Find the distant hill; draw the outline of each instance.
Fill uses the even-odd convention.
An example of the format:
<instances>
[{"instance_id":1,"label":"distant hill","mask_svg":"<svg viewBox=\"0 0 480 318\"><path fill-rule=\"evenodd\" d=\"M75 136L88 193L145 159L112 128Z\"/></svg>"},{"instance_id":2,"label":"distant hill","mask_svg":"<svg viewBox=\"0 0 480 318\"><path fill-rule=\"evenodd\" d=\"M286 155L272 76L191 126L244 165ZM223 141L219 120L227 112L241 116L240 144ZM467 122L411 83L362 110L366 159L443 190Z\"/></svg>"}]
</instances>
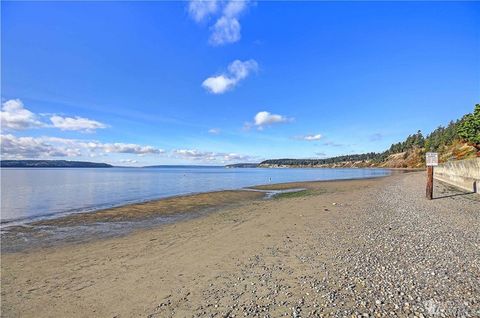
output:
<instances>
[{"instance_id":1,"label":"distant hill","mask_svg":"<svg viewBox=\"0 0 480 318\"><path fill-rule=\"evenodd\" d=\"M5 167L28 168L75 168L110 168L114 166L104 163L85 162L79 161L53 160L0 160L0 167Z\"/></svg>"},{"instance_id":2,"label":"distant hill","mask_svg":"<svg viewBox=\"0 0 480 318\"><path fill-rule=\"evenodd\" d=\"M236 164L231 164L224 166L227 168L257 168L259 164L257 163L238 163Z\"/></svg>"},{"instance_id":3,"label":"distant hill","mask_svg":"<svg viewBox=\"0 0 480 318\"><path fill-rule=\"evenodd\" d=\"M344 163L363 162L369 162L374 160L380 154L376 153L368 153L366 154L357 154L340 156L322 159L291 159L287 158L281 159L274 159L266 160L262 162L257 166L261 167L287 167L291 166L308 167L323 166L327 167Z\"/></svg>"},{"instance_id":4,"label":"distant hill","mask_svg":"<svg viewBox=\"0 0 480 318\"><path fill-rule=\"evenodd\" d=\"M153 165L151 166L144 166L141 168L217 168L222 166L204 165Z\"/></svg>"},{"instance_id":5,"label":"distant hill","mask_svg":"<svg viewBox=\"0 0 480 318\"><path fill-rule=\"evenodd\" d=\"M473 113L465 115L460 119L456 121L451 121L446 127L440 126L425 137L423 135L421 131L407 137L404 141L392 144L390 148L384 152L378 153L354 154L322 159L278 159L266 160L257 165L260 167L374 167L397 168L420 168L425 166L425 152L439 152L439 162L445 162L451 160L465 159L480 156L480 104L476 104Z\"/></svg>"}]
</instances>

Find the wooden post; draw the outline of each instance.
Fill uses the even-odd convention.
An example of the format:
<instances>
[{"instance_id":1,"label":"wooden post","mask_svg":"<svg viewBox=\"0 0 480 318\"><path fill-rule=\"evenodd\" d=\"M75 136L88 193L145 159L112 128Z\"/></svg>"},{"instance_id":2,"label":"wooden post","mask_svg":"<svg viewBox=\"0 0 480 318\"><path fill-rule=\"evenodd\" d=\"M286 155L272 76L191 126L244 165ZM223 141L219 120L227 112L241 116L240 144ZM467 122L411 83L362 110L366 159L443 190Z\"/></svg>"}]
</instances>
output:
<instances>
[{"instance_id":1,"label":"wooden post","mask_svg":"<svg viewBox=\"0 0 480 318\"><path fill-rule=\"evenodd\" d=\"M426 195L427 199L432 200L433 198L433 177L434 167L432 166L427 166L427 178Z\"/></svg>"},{"instance_id":2,"label":"wooden post","mask_svg":"<svg viewBox=\"0 0 480 318\"><path fill-rule=\"evenodd\" d=\"M438 166L438 153L431 152L427 152L426 155L427 176L427 178L426 195L427 199L432 200L433 196L433 186L434 166Z\"/></svg>"}]
</instances>

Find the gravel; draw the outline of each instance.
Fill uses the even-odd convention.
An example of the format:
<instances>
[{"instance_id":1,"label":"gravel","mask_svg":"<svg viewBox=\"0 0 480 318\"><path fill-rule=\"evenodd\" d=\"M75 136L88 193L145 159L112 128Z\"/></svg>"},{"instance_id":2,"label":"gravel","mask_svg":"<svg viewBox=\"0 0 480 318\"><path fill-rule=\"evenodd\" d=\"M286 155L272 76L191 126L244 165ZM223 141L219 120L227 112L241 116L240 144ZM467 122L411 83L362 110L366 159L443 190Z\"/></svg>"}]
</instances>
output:
<instances>
[{"instance_id":1,"label":"gravel","mask_svg":"<svg viewBox=\"0 0 480 318\"><path fill-rule=\"evenodd\" d=\"M381 187L365 190L361 201L349 203L333 202L334 209L349 210L340 213L331 231L319 233L313 223L298 231L306 231L307 235L299 235L294 231L285 234L283 242L273 244L257 255L252 255L246 259L239 256L236 273L220 273L203 291L201 297L202 301L191 303L188 295L174 295L152 311L150 317L186 316L191 317L432 317L480 317L480 196L476 194L465 194L437 182L434 195L437 199L429 201L424 198L424 173L412 173L390 178Z\"/></svg>"}]
</instances>

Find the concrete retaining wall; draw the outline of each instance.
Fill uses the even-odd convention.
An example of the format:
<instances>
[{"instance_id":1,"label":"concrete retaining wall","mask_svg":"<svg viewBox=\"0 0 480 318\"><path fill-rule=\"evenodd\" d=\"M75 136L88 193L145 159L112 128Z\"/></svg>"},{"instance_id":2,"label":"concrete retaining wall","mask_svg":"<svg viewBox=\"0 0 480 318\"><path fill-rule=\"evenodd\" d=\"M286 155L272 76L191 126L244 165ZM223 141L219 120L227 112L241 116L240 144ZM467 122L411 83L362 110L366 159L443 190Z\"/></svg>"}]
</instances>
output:
<instances>
[{"instance_id":1,"label":"concrete retaining wall","mask_svg":"<svg viewBox=\"0 0 480 318\"><path fill-rule=\"evenodd\" d=\"M434 178L439 180L450 184L463 189L469 191L480 193L480 158L471 159L454 161L448 162L440 165L434 168Z\"/></svg>"}]
</instances>

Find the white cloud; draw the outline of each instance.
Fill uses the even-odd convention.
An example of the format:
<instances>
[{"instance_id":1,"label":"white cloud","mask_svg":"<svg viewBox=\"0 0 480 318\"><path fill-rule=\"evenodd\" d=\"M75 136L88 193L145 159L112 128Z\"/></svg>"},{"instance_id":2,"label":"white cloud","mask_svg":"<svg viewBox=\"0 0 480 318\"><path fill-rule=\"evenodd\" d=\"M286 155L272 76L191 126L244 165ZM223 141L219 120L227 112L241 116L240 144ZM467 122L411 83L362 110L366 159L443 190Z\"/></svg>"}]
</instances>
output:
<instances>
[{"instance_id":1,"label":"white cloud","mask_svg":"<svg viewBox=\"0 0 480 318\"><path fill-rule=\"evenodd\" d=\"M0 113L1 122L2 130L22 130L32 128L41 127L45 125L41 122L40 122L35 114L28 110L24 108L24 105L20 99L16 99L6 101L2 105L2 109Z\"/></svg>"},{"instance_id":2,"label":"white cloud","mask_svg":"<svg viewBox=\"0 0 480 318\"><path fill-rule=\"evenodd\" d=\"M236 161L244 161L248 162L252 161L256 159L256 157L234 153L229 153L219 152L219 153L208 151L201 151L194 149L179 149L173 151L173 155L178 158L183 158L183 159L199 161L204 162L218 162L222 163Z\"/></svg>"},{"instance_id":3,"label":"white cloud","mask_svg":"<svg viewBox=\"0 0 480 318\"><path fill-rule=\"evenodd\" d=\"M223 75L219 75L219 76L207 78L202 84L202 86L210 92L214 94L221 94L225 92L231 88L235 85L235 81L234 80Z\"/></svg>"},{"instance_id":4,"label":"white cloud","mask_svg":"<svg viewBox=\"0 0 480 318\"><path fill-rule=\"evenodd\" d=\"M18 137L11 134L0 134L2 159L52 159L62 157L88 157L95 158L100 157L111 158L110 154L117 154L143 156L148 155L157 155L166 154L165 150L151 146L125 143L104 143L93 140L85 140L43 136L44 137ZM192 149L177 149L168 154L174 157L193 161L209 163L221 163L238 161L247 162L255 161L256 157L234 153L203 151ZM135 158L127 158L114 159L120 162L127 164L134 164L138 162Z\"/></svg>"},{"instance_id":5,"label":"white cloud","mask_svg":"<svg viewBox=\"0 0 480 318\"><path fill-rule=\"evenodd\" d=\"M297 137L297 139L299 139L307 141L317 141L321 139L322 137L322 135L320 134L312 134L310 135L306 135Z\"/></svg>"},{"instance_id":6,"label":"white cloud","mask_svg":"<svg viewBox=\"0 0 480 318\"><path fill-rule=\"evenodd\" d=\"M200 22L202 21L211 15L217 12L218 8L218 1L214 0L191 0L188 5L188 11L190 15L195 21Z\"/></svg>"},{"instance_id":7,"label":"white cloud","mask_svg":"<svg viewBox=\"0 0 480 318\"><path fill-rule=\"evenodd\" d=\"M108 153L124 153L144 155L147 154L160 154L166 152L162 149L160 149L150 146L143 146L135 144L117 143L110 144L99 144L99 147Z\"/></svg>"},{"instance_id":8,"label":"white cloud","mask_svg":"<svg viewBox=\"0 0 480 318\"><path fill-rule=\"evenodd\" d=\"M202 0L190 0L188 6L188 10L191 17L197 22L203 21L213 16L217 16L217 20L211 28L211 34L209 40L209 44L216 46L232 43L239 41L241 37L241 27L239 20L240 15L247 9L249 1L247 0L208 1ZM220 7L222 7L221 14L217 15Z\"/></svg>"},{"instance_id":9,"label":"white cloud","mask_svg":"<svg viewBox=\"0 0 480 318\"><path fill-rule=\"evenodd\" d=\"M223 10L223 14L216 22L211 29L212 33L209 40L210 44L215 45L221 45L229 43L234 43L240 40L241 36L241 26L238 20L239 15L247 8L247 1L230 0L225 6Z\"/></svg>"},{"instance_id":10,"label":"white cloud","mask_svg":"<svg viewBox=\"0 0 480 318\"><path fill-rule=\"evenodd\" d=\"M341 147L346 146L348 145L336 143L331 141L327 141L323 143L323 145L328 146L337 147Z\"/></svg>"},{"instance_id":11,"label":"white cloud","mask_svg":"<svg viewBox=\"0 0 480 318\"><path fill-rule=\"evenodd\" d=\"M2 104L2 110L0 114L2 130L22 130L41 127L50 128L54 127L63 130L72 130L84 132L93 132L97 129L107 128L108 126L100 122L91 119L75 116L77 117L64 117L57 115L53 115L50 117L51 125L41 121L41 117L47 115L43 114L39 116L25 108L23 102L19 99L13 99L7 101Z\"/></svg>"},{"instance_id":12,"label":"white cloud","mask_svg":"<svg viewBox=\"0 0 480 318\"><path fill-rule=\"evenodd\" d=\"M258 70L258 64L255 60L251 59L243 62L239 60L234 61L228 66L228 70L233 77L234 79L239 80L246 78L250 73L250 72L254 71L254 72Z\"/></svg>"},{"instance_id":13,"label":"white cloud","mask_svg":"<svg viewBox=\"0 0 480 318\"><path fill-rule=\"evenodd\" d=\"M239 0L230 0L226 5L223 10L223 15L227 17L237 17L247 8L248 0L243 0L245 1Z\"/></svg>"},{"instance_id":14,"label":"white cloud","mask_svg":"<svg viewBox=\"0 0 480 318\"><path fill-rule=\"evenodd\" d=\"M254 159L253 157L246 155L242 155L234 153L230 153L226 154L223 154L223 160L226 161L250 161Z\"/></svg>"},{"instance_id":15,"label":"white cloud","mask_svg":"<svg viewBox=\"0 0 480 318\"><path fill-rule=\"evenodd\" d=\"M217 22L213 25L212 29L212 33L209 39L209 43L213 45L221 45L227 43L233 43L239 41L241 37L241 26L238 20L235 18L226 17L224 16L217 20Z\"/></svg>"},{"instance_id":16,"label":"white cloud","mask_svg":"<svg viewBox=\"0 0 480 318\"><path fill-rule=\"evenodd\" d=\"M86 132L92 132L98 129L102 129L107 127L107 125L97 121L81 117L77 117L73 118L69 117L62 117L57 115L53 115L55 116L50 117L53 127L58 128L62 130L70 130Z\"/></svg>"},{"instance_id":17,"label":"white cloud","mask_svg":"<svg viewBox=\"0 0 480 318\"><path fill-rule=\"evenodd\" d=\"M218 135L221 131L221 129L217 128L211 128L213 129L209 129L208 131L211 135L212 134Z\"/></svg>"},{"instance_id":18,"label":"white cloud","mask_svg":"<svg viewBox=\"0 0 480 318\"><path fill-rule=\"evenodd\" d=\"M240 40L241 36L241 26L239 22L239 17L243 11L247 8L248 1L229 0L223 9L223 15L219 18L211 29L212 33L209 40L210 44L217 46L226 44L230 43L234 43Z\"/></svg>"},{"instance_id":19,"label":"white cloud","mask_svg":"<svg viewBox=\"0 0 480 318\"><path fill-rule=\"evenodd\" d=\"M80 150L74 147L62 146L57 146L53 145L42 138L28 137L16 137L10 134L5 135L0 135L1 143L1 150L2 156L13 158L34 158L57 157L71 157L80 156Z\"/></svg>"},{"instance_id":20,"label":"white cloud","mask_svg":"<svg viewBox=\"0 0 480 318\"><path fill-rule=\"evenodd\" d=\"M239 82L247 77L250 73L258 70L258 64L255 60L251 59L246 61L234 60L228 67L228 71L225 73L217 76L213 76L206 79L201 85L210 92L214 94L222 94L236 86Z\"/></svg>"},{"instance_id":21,"label":"white cloud","mask_svg":"<svg viewBox=\"0 0 480 318\"><path fill-rule=\"evenodd\" d=\"M177 149L179 150L174 150L173 152L175 156L184 158L189 159L205 161L212 161L216 159L216 154L213 152L209 152L201 151L194 149Z\"/></svg>"},{"instance_id":22,"label":"white cloud","mask_svg":"<svg viewBox=\"0 0 480 318\"><path fill-rule=\"evenodd\" d=\"M139 162L137 160L129 159L121 159L123 160L119 160L119 162L127 164L135 164Z\"/></svg>"},{"instance_id":23,"label":"white cloud","mask_svg":"<svg viewBox=\"0 0 480 318\"><path fill-rule=\"evenodd\" d=\"M253 124L260 130L261 130L266 126L271 125L277 123L283 123L292 121L293 119L287 117L282 115L274 114L269 113L271 112L265 111L261 111L256 114L254 118L254 122Z\"/></svg>"},{"instance_id":24,"label":"white cloud","mask_svg":"<svg viewBox=\"0 0 480 318\"><path fill-rule=\"evenodd\" d=\"M5 135L1 134L1 148L2 156L13 158L40 158L63 157L78 157L83 155L93 157L114 153L142 155L155 154L161 154L166 152L162 149L157 148L150 146L144 146L135 144L119 143L103 143L96 141L70 139L55 137L17 137L10 134Z\"/></svg>"}]
</instances>

